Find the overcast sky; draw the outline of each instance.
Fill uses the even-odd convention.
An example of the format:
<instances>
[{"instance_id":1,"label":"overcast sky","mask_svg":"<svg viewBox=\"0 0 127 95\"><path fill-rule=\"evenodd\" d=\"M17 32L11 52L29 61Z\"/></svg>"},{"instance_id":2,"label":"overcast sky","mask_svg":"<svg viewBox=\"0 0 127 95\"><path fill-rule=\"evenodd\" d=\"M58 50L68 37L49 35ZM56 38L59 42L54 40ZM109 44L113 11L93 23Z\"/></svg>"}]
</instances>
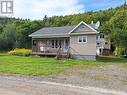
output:
<instances>
[{"instance_id":1,"label":"overcast sky","mask_svg":"<svg viewBox=\"0 0 127 95\"><path fill-rule=\"evenodd\" d=\"M88 11L93 11L102 10L115 7L123 4L124 2L124 0L13 0L14 2L14 14L13 16L15 17L31 19L42 19L46 13L47 16L62 15L67 15L76 13L80 13Z\"/></svg>"}]
</instances>

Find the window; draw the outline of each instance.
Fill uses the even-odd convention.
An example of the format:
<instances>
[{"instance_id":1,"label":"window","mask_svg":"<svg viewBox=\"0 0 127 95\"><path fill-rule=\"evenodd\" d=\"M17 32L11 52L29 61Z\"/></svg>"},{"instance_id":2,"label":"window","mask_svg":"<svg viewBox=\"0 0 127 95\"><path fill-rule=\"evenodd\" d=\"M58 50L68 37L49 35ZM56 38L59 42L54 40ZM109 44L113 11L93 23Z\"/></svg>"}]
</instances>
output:
<instances>
[{"instance_id":1,"label":"window","mask_svg":"<svg viewBox=\"0 0 127 95\"><path fill-rule=\"evenodd\" d=\"M87 43L87 36L79 36L78 39L78 43Z\"/></svg>"},{"instance_id":2,"label":"window","mask_svg":"<svg viewBox=\"0 0 127 95\"><path fill-rule=\"evenodd\" d=\"M59 42L59 47L62 48L62 44L60 39Z\"/></svg>"},{"instance_id":3,"label":"window","mask_svg":"<svg viewBox=\"0 0 127 95\"><path fill-rule=\"evenodd\" d=\"M60 47L61 49L62 45L61 40L52 40L52 48L59 48Z\"/></svg>"},{"instance_id":4,"label":"window","mask_svg":"<svg viewBox=\"0 0 127 95\"><path fill-rule=\"evenodd\" d=\"M98 47L100 44L101 43L97 43Z\"/></svg>"},{"instance_id":5,"label":"window","mask_svg":"<svg viewBox=\"0 0 127 95\"><path fill-rule=\"evenodd\" d=\"M102 49L100 47L99 51L101 55L102 52Z\"/></svg>"},{"instance_id":6,"label":"window","mask_svg":"<svg viewBox=\"0 0 127 95\"><path fill-rule=\"evenodd\" d=\"M104 39L104 34L103 37Z\"/></svg>"},{"instance_id":7,"label":"window","mask_svg":"<svg viewBox=\"0 0 127 95\"><path fill-rule=\"evenodd\" d=\"M33 40L33 46L36 46L37 42L38 41Z\"/></svg>"},{"instance_id":8,"label":"window","mask_svg":"<svg viewBox=\"0 0 127 95\"><path fill-rule=\"evenodd\" d=\"M109 42L105 42L105 45L109 44L107 43Z\"/></svg>"},{"instance_id":9,"label":"window","mask_svg":"<svg viewBox=\"0 0 127 95\"><path fill-rule=\"evenodd\" d=\"M58 48L58 40L55 40L55 48Z\"/></svg>"},{"instance_id":10,"label":"window","mask_svg":"<svg viewBox=\"0 0 127 95\"><path fill-rule=\"evenodd\" d=\"M49 47L53 46L52 45L52 40L47 40L46 46Z\"/></svg>"},{"instance_id":11,"label":"window","mask_svg":"<svg viewBox=\"0 0 127 95\"><path fill-rule=\"evenodd\" d=\"M79 40L78 42L82 42L82 35L81 37L80 35Z\"/></svg>"},{"instance_id":12,"label":"window","mask_svg":"<svg viewBox=\"0 0 127 95\"><path fill-rule=\"evenodd\" d=\"M104 38L104 34L102 34L101 33L100 38Z\"/></svg>"},{"instance_id":13,"label":"window","mask_svg":"<svg viewBox=\"0 0 127 95\"><path fill-rule=\"evenodd\" d=\"M52 40L52 48L54 48L54 40Z\"/></svg>"},{"instance_id":14,"label":"window","mask_svg":"<svg viewBox=\"0 0 127 95\"><path fill-rule=\"evenodd\" d=\"M86 43L86 37L84 35L82 39L84 43L85 41Z\"/></svg>"}]
</instances>

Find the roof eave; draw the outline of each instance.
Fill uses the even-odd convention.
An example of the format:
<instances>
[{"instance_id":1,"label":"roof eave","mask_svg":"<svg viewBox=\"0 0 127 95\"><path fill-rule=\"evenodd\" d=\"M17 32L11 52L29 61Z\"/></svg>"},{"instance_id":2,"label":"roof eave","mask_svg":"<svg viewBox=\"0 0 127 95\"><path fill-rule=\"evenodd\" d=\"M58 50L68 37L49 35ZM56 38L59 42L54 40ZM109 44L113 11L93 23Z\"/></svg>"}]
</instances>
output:
<instances>
[{"instance_id":1,"label":"roof eave","mask_svg":"<svg viewBox=\"0 0 127 95\"><path fill-rule=\"evenodd\" d=\"M87 35L98 34L100 32L88 32L84 33L72 33L69 35Z\"/></svg>"},{"instance_id":2,"label":"roof eave","mask_svg":"<svg viewBox=\"0 0 127 95\"><path fill-rule=\"evenodd\" d=\"M29 35L29 37L36 38L53 38L58 37L56 38L65 37L69 37L69 35L67 34L65 35Z\"/></svg>"}]
</instances>

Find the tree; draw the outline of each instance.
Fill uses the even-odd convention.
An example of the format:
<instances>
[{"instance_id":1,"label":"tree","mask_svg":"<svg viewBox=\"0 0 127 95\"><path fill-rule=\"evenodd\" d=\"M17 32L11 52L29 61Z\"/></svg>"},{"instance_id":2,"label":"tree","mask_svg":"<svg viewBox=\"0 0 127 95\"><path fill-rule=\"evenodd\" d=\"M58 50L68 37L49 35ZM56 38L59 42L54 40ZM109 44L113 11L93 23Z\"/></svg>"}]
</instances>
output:
<instances>
[{"instance_id":1,"label":"tree","mask_svg":"<svg viewBox=\"0 0 127 95\"><path fill-rule=\"evenodd\" d=\"M8 50L13 49L16 47L16 29L14 25L12 24L7 24L4 28L2 33L0 37L0 39L2 42L0 44L0 49L4 50Z\"/></svg>"}]
</instances>

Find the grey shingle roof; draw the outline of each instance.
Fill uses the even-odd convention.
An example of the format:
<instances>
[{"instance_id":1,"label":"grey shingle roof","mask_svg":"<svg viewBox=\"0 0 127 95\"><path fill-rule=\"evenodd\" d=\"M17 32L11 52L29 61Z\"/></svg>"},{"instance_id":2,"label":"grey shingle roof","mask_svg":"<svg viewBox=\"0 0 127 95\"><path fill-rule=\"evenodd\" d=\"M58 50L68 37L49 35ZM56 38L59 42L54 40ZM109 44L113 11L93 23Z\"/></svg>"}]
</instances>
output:
<instances>
[{"instance_id":1,"label":"grey shingle roof","mask_svg":"<svg viewBox=\"0 0 127 95\"><path fill-rule=\"evenodd\" d=\"M69 33L75 26L65 26L63 27L55 27L43 28L35 32L28 36L37 36L50 35L65 35Z\"/></svg>"},{"instance_id":2,"label":"grey shingle roof","mask_svg":"<svg viewBox=\"0 0 127 95\"><path fill-rule=\"evenodd\" d=\"M49 35L47 36L54 35L69 35L67 34L77 26L64 26L62 27L51 27L43 28L35 32L28 36L31 36L29 37L36 36L44 36ZM90 24L90 26L94 28L94 27L95 26Z\"/></svg>"}]
</instances>

